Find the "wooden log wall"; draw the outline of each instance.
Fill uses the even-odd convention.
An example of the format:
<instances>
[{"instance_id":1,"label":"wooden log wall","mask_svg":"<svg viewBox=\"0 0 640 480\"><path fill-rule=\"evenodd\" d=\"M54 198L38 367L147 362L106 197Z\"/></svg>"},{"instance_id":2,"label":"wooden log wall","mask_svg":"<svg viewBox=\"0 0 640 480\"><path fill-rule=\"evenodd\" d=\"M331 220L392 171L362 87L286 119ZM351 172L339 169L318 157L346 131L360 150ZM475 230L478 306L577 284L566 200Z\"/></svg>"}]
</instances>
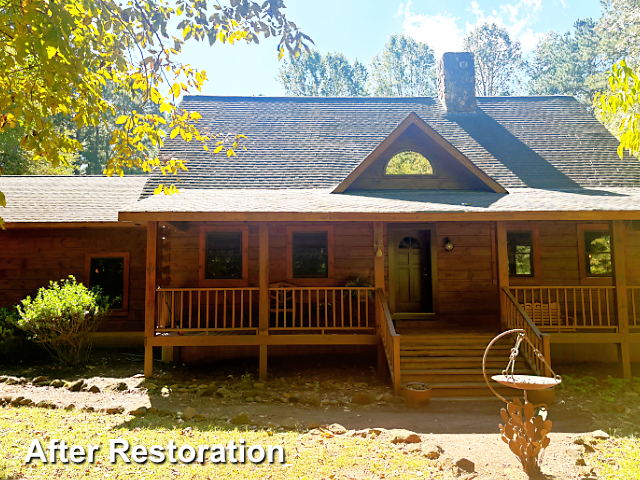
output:
<instances>
[{"instance_id":1,"label":"wooden log wall","mask_svg":"<svg viewBox=\"0 0 640 480\"><path fill-rule=\"evenodd\" d=\"M493 239L491 222L439 222L436 227L437 231L436 244L439 288L438 319L451 324L497 326L499 321L499 307L498 286L494 264L496 260L492 245ZM445 238L449 237L455 248L449 252L444 249Z\"/></svg>"},{"instance_id":2,"label":"wooden log wall","mask_svg":"<svg viewBox=\"0 0 640 480\"><path fill-rule=\"evenodd\" d=\"M50 280L58 280L73 275L81 282L85 282L85 253L116 252L130 252L129 302L129 312L127 316L113 316L100 329L106 331L142 331L144 327L146 239L146 228L120 228L10 229L0 232L0 307L15 304L28 295L33 296L40 287L48 285Z\"/></svg>"},{"instance_id":3,"label":"wooden log wall","mask_svg":"<svg viewBox=\"0 0 640 480\"><path fill-rule=\"evenodd\" d=\"M626 222L625 228L626 238L626 262L627 284L629 287L634 286L640 286L640 221L636 221L632 222Z\"/></svg>"},{"instance_id":4,"label":"wooden log wall","mask_svg":"<svg viewBox=\"0 0 640 480\"><path fill-rule=\"evenodd\" d=\"M296 224L284 222L269 222L269 283L287 282L287 243L286 231L288 226L302 225L307 226L333 226L334 238L334 272L335 286L343 286L351 276L367 277L372 283L374 274L373 223L341 222ZM177 288L198 287L199 240L200 226L249 226L249 287L258 287L259 271L258 267L259 255L259 227L257 223L237 223L193 222L186 224L175 225L168 223L160 223L159 258L161 265L159 276L161 286Z\"/></svg>"}]
</instances>

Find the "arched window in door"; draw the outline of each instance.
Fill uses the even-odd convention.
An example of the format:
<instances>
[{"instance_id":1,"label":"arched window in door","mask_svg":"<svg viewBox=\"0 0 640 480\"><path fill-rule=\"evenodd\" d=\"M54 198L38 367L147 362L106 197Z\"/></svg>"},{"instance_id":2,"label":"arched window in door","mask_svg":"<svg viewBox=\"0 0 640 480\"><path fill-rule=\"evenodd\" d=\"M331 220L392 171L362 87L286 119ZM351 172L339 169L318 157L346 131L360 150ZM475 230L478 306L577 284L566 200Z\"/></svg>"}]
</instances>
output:
<instances>
[{"instance_id":1,"label":"arched window in door","mask_svg":"<svg viewBox=\"0 0 640 480\"><path fill-rule=\"evenodd\" d=\"M421 246L419 242L416 238L412 237L406 237L401 240L401 241L399 245L399 249L421 249Z\"/></svg>"}]
</instances>

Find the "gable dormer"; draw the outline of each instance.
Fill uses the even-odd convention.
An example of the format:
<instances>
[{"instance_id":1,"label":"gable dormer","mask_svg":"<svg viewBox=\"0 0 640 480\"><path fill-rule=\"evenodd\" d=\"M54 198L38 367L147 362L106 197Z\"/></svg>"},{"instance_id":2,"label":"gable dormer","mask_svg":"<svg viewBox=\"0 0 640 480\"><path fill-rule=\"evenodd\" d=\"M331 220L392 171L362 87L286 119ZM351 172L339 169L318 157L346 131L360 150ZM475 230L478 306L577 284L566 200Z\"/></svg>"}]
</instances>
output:
<instances>
[{"instance_id":1,"label":"gable dormer","mask_svg":"<svg viewBox=\"0 0 640 480\"><path fill-rule=\"evenodd\" d=\"M339 193L356 190L378 190L382 189L407 190L471 190L504 193L507 191L478 168L458 150L448 142L414 113L410 113L400 125L363 160L361 164L334 189L334 193Z\"/></svg>"}]
</instances>

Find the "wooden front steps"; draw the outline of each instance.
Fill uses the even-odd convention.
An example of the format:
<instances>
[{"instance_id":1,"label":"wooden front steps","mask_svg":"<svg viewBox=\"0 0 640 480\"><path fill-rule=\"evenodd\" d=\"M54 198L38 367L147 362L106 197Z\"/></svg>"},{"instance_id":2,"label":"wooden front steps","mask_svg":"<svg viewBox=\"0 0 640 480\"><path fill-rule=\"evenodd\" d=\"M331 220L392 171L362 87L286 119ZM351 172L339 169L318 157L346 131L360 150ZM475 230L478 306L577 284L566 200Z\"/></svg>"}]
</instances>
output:
<instances>
[{"instance_id":1,"label":"wooden front steps","mask_svg":"<svg viewBox=\"0 0 640 480\"><path fill-rule=\"evenodd\" d=\"M430 384L433 389L432 397L462 398L467 397L484 397L493 395L485 382L482 370L482 359L486 346L496 336L492 333L441 333L437 332L416 334L412 331L409 335L400 330L400 366L402 383L415 382L425 382ZM507 364L513 343L512 338L506 337L494 344L487 358L487 372L489 376L502 373ZM492 386L501 394L509 398L522 395L518 390L502 386L494 382ZM525 360L520 356L517 361L515 374L533 374Z\"/></svg>"}]
</instances>

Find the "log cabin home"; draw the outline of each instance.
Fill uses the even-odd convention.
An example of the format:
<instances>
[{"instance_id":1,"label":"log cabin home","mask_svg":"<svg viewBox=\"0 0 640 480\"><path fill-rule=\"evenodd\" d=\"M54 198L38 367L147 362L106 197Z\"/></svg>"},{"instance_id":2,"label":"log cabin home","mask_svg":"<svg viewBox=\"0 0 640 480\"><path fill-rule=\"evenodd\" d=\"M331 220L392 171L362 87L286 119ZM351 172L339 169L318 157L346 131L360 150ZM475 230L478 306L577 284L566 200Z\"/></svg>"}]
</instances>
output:
<instances>
[{"instance_id":1,"label":"log cabin home","mask_svg":"<svg viewBox=\"0 0 640 480\"><path fill-rule=\"evenodd\" d=\"M72 274L90 285L101 285L120 300L96 341L120 345L145 344L145 375L153 374L153 348L161 348L163 360L198 362L237 355L258 356L260 378L266 378L268 355L378 351L378 369L388 371L396 391L406 381L429 381L440 396L483 395L489 393L481 373L483 348L496 334L507 329L524 328L533 346L524 343L519 370L546 374L541 358L550 361L617 361L628 378L640 344L640 163L637 158L617 155L618 141L572 97L475 97L473 55L448 52L439 63L438 98L347 98L185 97L182 105L203 115L200 125L214 132L241 132L247 136L246 150L231 157L204 151L201 146L175 138L166 142L162 155L186 159L189 171L180 174L180 195L153 195L156 184L168 181L156 172L148 177L0 177L0 188L7 196L6 231L0 233L0 305L15 303L49 281ZM511 344L500 344L487 364L494 373L504 369Z\"/></svg>"}]
</instances>

